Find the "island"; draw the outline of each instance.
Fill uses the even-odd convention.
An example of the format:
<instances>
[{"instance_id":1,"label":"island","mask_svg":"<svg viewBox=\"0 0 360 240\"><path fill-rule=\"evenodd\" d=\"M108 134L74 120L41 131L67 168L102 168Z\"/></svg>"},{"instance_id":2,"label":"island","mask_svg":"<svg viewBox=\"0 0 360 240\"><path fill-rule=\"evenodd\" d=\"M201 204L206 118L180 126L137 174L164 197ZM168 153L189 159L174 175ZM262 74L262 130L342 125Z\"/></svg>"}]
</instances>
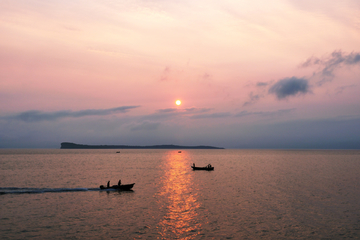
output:
<instances>
[{"instance_id":1,"label":"island","mask_svg":"<svg viewBox=\"0 0 360 240\"><path fill-rule=\"evenodd\" d=\"M91 145L79 144L68 142L62 142L61 145L60 149L225 149L221 147L207 146L199 145L201 146L190 146L172 145L174 144L166 145L161 145L141 146L120 145Z\"/></svg>"}]
</instances>

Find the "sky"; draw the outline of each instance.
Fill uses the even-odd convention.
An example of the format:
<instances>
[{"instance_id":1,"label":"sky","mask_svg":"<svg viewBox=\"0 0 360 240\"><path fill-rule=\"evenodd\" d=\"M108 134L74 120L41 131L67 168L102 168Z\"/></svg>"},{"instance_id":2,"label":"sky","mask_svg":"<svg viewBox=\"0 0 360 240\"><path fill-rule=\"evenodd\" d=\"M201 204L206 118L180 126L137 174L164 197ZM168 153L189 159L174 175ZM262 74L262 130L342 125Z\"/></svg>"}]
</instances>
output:
<instances>
[{"instance_id":1,"label":"sky","mask_svg":"<svg viewBox=\"0 0 360 240\"><path fill-rule=\"evenodd\" d=\"M146 145L167 144L190 145L208 145L229 148L326 149L360 149L360 0L331 1L319 0L251 0L200 0L196 1L178 0L61 0L0 0L0 148L59 148L61 143ZM174 103L178 99L183 103L178 106Z\"/></svg>"}]
</instances>

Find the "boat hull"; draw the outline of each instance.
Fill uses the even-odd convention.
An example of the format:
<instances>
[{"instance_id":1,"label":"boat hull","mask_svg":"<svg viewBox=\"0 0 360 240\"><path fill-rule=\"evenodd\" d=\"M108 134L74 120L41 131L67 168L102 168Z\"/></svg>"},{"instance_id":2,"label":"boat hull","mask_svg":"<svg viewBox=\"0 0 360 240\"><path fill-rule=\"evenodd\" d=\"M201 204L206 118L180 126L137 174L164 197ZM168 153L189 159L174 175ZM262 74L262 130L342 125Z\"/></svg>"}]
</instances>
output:
<instances>
[{"instance_id":1,"label":"boat hull","mask_svg":"<svg viewBox=\"0 0 360 240\"><path fill-rule=\"evenodd\" d=\"M191 166L193 170L198 170L213 171L214 169L214 167L197 167Z\"/></svg>"},{"instance_id":2,"label":"boat hull","mask_svg":"<svg viewBox=\"0 0 360 240\"><path fill-rule=\"evenodd\" d=\"M102 185L101 184L100 189L105 190L109 189L113 189L121 191L128 191L132 189L135 183L133 183L131 184L115 185L108 187Z\"/></svg>"}]
</instances>

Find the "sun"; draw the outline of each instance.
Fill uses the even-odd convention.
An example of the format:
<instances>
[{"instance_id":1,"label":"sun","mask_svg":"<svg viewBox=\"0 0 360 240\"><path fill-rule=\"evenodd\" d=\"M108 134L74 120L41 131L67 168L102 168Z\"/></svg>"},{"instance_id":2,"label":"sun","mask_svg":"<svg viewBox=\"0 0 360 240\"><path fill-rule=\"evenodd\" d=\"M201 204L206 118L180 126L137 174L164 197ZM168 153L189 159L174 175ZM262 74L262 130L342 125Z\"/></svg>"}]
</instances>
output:
<instances>
[{"instance_id":1,"label":"sun","mask_svg":"<svg viewBox=\"0 0 360 240\"><path fill-rule=\"evenodd\" d=\"M175 104L176 102L176 105L180 106L178 105L181 105L181 101L180 100L176 100Z\"/></svg>"}]
</instances>

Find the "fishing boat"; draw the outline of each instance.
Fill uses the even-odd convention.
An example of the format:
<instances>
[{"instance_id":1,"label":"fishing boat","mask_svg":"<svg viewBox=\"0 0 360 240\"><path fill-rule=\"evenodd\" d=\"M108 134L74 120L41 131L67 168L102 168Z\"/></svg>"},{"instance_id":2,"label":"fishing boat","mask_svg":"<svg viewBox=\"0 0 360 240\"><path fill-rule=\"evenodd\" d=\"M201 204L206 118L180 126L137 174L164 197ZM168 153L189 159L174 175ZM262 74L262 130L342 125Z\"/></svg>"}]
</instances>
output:
<instances>
[{"instance_id":1,"label":"fishing boat","mask_svg":"<svg viewBox=\"0 0 360 240\"><path fill-rule=\"evenodd\" d=\"M211 164L206 165L208 166L202 167L196 167L194 163L193 166L191 166L193 170L203 170L210 171L214 170L214 167L211 166Z\"/></svg>"},{"instance_id":2,"label":"fishing boat","mask_svg":"<svg viewBox=\"0 0 360 240\"><path fill-rule=\"evenodd\" d=\"M133 184L129 184L113 185L108 187L103 185L100 185L100 189L104 190L108 189L112 189L124 191L128 191L132 189L135 183L131 183Z\"/></svg>"}]
</instances>

